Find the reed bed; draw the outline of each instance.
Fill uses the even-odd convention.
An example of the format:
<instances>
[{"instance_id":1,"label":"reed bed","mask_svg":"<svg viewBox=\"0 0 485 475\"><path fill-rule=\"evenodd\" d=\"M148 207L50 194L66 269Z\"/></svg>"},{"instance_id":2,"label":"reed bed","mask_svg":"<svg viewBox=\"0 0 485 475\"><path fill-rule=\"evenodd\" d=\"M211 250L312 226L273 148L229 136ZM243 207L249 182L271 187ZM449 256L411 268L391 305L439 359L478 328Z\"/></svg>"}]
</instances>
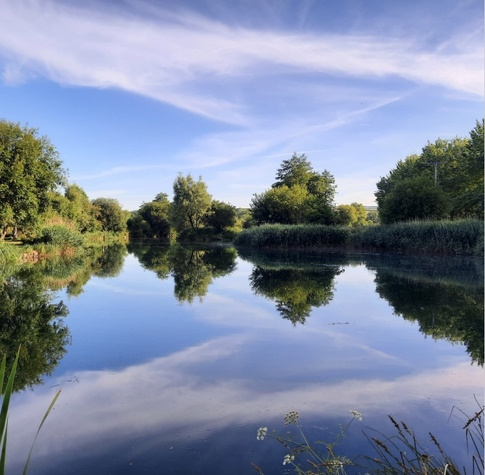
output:
<instances>
[{"instance_id":1,"label":"reed bed","mask_svg":"<svg viewBox=\"0 0 485 475\"><path fill-rule=\"evenodd\" d=\"M235 244L242 247L259 248L306 248L339 247L345 245L349 239L350 233L350 228L337 226L313 225L264 225L243 230L235 239Z\"/></svg>"},{"instance_id":2,"label":"reed bed","mask_svg":"<svg viewBox=\"0 0 485 475\"><path fill-rule=\"evenodd\" d=\"M319 248L374 251L385 252L405 252L435 254L475 255L483 256L483 221L470 219L457 221L417 221L376 226L366 226L355 228L336 226L312 225L265 225L244 230L236 237L234 244L239 247L289 249L287 248L314 249Z\"/></svg>"}]
</instances>

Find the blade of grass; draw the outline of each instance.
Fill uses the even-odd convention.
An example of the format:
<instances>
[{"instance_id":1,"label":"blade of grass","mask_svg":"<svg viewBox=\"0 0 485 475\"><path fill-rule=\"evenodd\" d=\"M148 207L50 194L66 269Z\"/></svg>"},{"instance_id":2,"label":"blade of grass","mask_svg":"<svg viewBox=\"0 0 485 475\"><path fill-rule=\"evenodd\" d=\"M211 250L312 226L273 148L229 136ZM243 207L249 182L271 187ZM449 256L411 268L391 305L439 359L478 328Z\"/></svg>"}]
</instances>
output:
<instances>
[{"instance_id":1,"label":"blade of grass","mask_svg":"<svg viewBox=\"0 0 485 475\"><path fill-rule=\"evenodd\" d=\"M11 394L12 394L14 381L20 352L20 347L19 347L4 391L2 404L0 412L0 423L1 445L2 449L0 459L0 474L5 474L6 453L7 437L8 417L8 413ZM0 374L1 390L3 390L3 384L6 367L6 356L4 356L0 368Z\"/></svg>"},{"instance_id":2,"label":"blade of grass","mask_svg":"<svg viewBox=\"0 0 485 475\"><path fill-rule=\"evenodd\" d=\"M30 461L31 456L36 440L43 425L46 419L51 411L61 392L61 390L59 390L54 397L47 410L39 426L33 441L23 472L23 475L25 475L27 472Z\"/></svg>"}]
</instances>

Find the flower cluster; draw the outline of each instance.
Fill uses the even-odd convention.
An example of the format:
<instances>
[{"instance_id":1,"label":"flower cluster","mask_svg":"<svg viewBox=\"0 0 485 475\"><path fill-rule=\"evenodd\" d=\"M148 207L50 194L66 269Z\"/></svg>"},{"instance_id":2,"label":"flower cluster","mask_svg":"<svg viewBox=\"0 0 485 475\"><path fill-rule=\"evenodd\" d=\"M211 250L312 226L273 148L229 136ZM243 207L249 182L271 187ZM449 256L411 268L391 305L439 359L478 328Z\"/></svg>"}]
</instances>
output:
<instances>
[{"instance_id":1,"label":"flower cluster","mask_svg":"<svg viewBox=\"0 0 485 475\"><path fill-rule=\"evenodd\" d=\"M260 427L257 432L257 440L264 440L264 439L267 434L267 427Z\"/></svg>"},{"instance_id":2,"label":"flower cluster","mask_svg":"<svg viewBox=\"0 0 485 475\"><path fill-rule=\"evenodd\" d=\"M285 423L285 425L287 425L298 422L299 417L299 413L296 411L292 411L287 414L286 415L284 419Z\"/></svg>"},{"instance_id":3,"label":"flower cluster","mask_svg":"<svg viewBox=\"0 0 485 475\"><path fill-rule=\"evenodd\" d=\"M283 465L289 464L293 462L295 458L294 455L286 454L283 460Z\"/></svg>"},{"instance_id":4,"label":"flower cluster","mask_svg":"<svg viewBox=\"0 0 485 475\"><path fill-rule=\"evenodd\" d=\"M351 415L359 421L362 421L362 417L361 413L355 410L350 410Z\"/></svg>"}]
</instances>

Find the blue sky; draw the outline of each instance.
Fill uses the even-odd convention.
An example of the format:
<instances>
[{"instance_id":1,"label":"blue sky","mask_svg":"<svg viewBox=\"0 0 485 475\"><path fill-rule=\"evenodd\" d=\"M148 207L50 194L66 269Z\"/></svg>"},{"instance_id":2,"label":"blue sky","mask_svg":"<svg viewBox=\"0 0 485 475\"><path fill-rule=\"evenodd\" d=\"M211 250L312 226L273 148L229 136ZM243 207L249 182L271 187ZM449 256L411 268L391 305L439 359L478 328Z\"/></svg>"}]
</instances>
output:
<instances>
[{"instance_id":1,"label":"blue sky","mask_svg":"<svg viewBox=\"0 0 485 475\"><path fill-rule=\"evenodd\" d=\"M0 118L36 127L55 144L71 181L81 186L91 198L114 197L127 209L133 210L162 191L172 196L172 184L179 172L203 177L213 198L246 208L253 194L269 189L282 160L290 158L293 152L305 153L316 171L330 170L337 182L337 203L374 204L375 183L408 154L419 153L428 140L466 136L484 112L483 0L223 0L110 0L0 0Z\"/></svg>"}]
</instances>

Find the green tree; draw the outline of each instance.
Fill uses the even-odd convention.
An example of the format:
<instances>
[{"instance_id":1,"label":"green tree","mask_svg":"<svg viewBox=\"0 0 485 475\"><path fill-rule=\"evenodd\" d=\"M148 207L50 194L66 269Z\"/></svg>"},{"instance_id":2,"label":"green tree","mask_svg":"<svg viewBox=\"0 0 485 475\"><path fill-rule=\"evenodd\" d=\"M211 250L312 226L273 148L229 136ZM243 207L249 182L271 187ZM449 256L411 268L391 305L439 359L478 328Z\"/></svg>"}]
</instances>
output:
<instances>
[{"instance_id":1,"label":"green tree","mask_svg":"<svg viewBox=\"0 0 485 475\"><path fill-rule=\"evenodd\" d=\"M342 204L337 206L336 209L337 218L336 219L338 224L345 226L352 226L353 223L357 221L357 214L356 210L353 206L349 205Z\"/></svg>"},{"instance_id":2,"label":"green tree","mask_svg":"<svg viewBox=\"0 0 485 475\"><path fill-rule=\"evenodd\" d=\"M179 233L188 228L198 228L203 226L205 214L209 211L211 204L211 197L208 192L206 184L202 181L201 176L196 182L190 174L185 177L180 173L174 182L173 187L174 194L173 201L170 208L170 221L175 230Z\"/></svg>"},{"instance_id":3,"label":"green tree","mask_svg":"<svg viewBox=\"0 0 485 475\"><path fill-rule=\"evenodd\" d=\"M299 185L295 185L291 188L286 185L270 189L264 193L254 195L251 202L250 207L253 217L257 224L271 223L290 224L296 224L304 222L305 215L304 210L305 205L308 194L305 188Z\"/></svg>"},{"instance_id":4,"label":"green tree","mask_svg":"<svg viewBox=\"0 0 485 475\"><path fill-rule=\"evenodd\" d=\"M58 153L47 137L39 137L38 130L0 119L0 239L4 239L9 228L14 230L29 231L37 223L40 213L47 209L49 205L49 192L65 183L66 173L62 168Z\"/></svg>"},{"instance_id":5,"label":"green tree","mask_svg":"<svg viewBox=\"0 0 485 475\"><path fill-rule=\"evenodd\" d=\"M470 133L470 138L456 138L449 140L438 139L433 143L428 143L422 150L422 154L408 156L405 160L399 161L395 168L378 182L375 194L378 205L379 216L383 224L396 221L396 217L392 217L388 207L389 203L395 203L398 199L396 188L405 192L408 187L401 184L404 180L408 184L426 181L432 186L441 191L430 193L432 201L446 201L435 206L432 212L427 211L423 213L425 206L407 206L409 212L398 219L416 219L423 215L433 215L434 219L468 217L483 218L483 122L477 122L475 127ZM415 215L409 214L413 208L419 212ZM393 194L392 200L387 199ZM405 199L409 202L409 196Z\"/></svg>"},{"instance_id":6,"label":"green tree","mask_svg":"<svg viewBox=\"0 0 485 475\"><path fill-rule=\"evenodd\" d=\"M446 195L440 187L434 185L433 181L429 178L425 176L418 176L416 177L403 180L395 185L392 190L385 198L380 209L380 219L385 224L416 219L440 219L446 216L449 210L449 201Z\"/></svg>"},{"instance_id":7,"label":"green tree","mask_svg":"<svg viewBox=\"0 0 485 475\"><path fill-rule=\"evenodd\" d=\"M353 226L351 227L361 226L369 224L368 221L368 213L364 206L360 203L354 202L349 205L341 205L337 206L336 211L337 216L336 220L338 224L346 226Z\"/></svg>"},{"instance_id":8,"label":"green tree","mask_svg":"<svg viewBox=\"0 0 485 475\"><path fill-rule=\"evenodd\" d=\"M92 201L92 204L95 208L96 218L101 224L102 230L106 232L120 233L126 231L127 221L126 214L117 200L110 198L97 198Z\"/></svg>"},{"instance_id":9,"label":"green tree","mask_svg":"<svg viewBox=\"0 0 485 475\"><path fill-rule=\"evenodd\" d=\"M236 208L230 204L215 200L213 200L210 209L205 216L204 221L207 226L214 228L215 231L219 233L225 229L231 227L235 225L237 217Z\"/></svg>"},{"instance_id":10,"label":"green tree","mask_svg":"<svg viewBox=\"0 0 485 475\"><path fill-rule=\"evenodd\" d=\"M294 153L291 159L285 160L282 163L276 174L276 181L272 186L272 188L277 188L285 185L290 188L296 185L306 188L308 182L314 173L311 163L308 160L305 154L298 155Z\"/></svg>"},{"instance_id":11,"label":"green tree","mask_svg":"<svg viewBox=\"0 0 485 475\"><path fill-rule=\"evenodd\" d=\"M93 206L86 193L78 184L71 184L66 188L64 197L68 200L68 205L65 213L67 217L75 222L80 232L91 232L95 230L98 225L95 214L96 210Z\"/></svg>"},{"instance_id":12,"label":"green tree","mask_svg":"<svg viewBox=\"0 0 485 475\"><path fill-rule=\"evenodd\" d=\"M336 188L334 177L326 169L321 173L315 172L305 154L299 155L295 153L291 159L283 161L276 174L277 181L273 184L271 189L261 194L254 194L250 207L253 217L257 224L268 223L294 224L305 223L333 224L335 219L333 208L333 204Z\"/></svg>"},{"instance_id":13,"label":"green tree","mask_svg":"<svg viewBox=\"0 0 485 475\"><path fill-rule=\"evenodd\" d=\"M145 238L149 238L168 239L170 235L170 226L169 217L170 203L166 194L158 193L154 200L148 203L143 203L137 212L133 213L128 222L128 228L132 237Z\"/></svg>"}]
</instances>

